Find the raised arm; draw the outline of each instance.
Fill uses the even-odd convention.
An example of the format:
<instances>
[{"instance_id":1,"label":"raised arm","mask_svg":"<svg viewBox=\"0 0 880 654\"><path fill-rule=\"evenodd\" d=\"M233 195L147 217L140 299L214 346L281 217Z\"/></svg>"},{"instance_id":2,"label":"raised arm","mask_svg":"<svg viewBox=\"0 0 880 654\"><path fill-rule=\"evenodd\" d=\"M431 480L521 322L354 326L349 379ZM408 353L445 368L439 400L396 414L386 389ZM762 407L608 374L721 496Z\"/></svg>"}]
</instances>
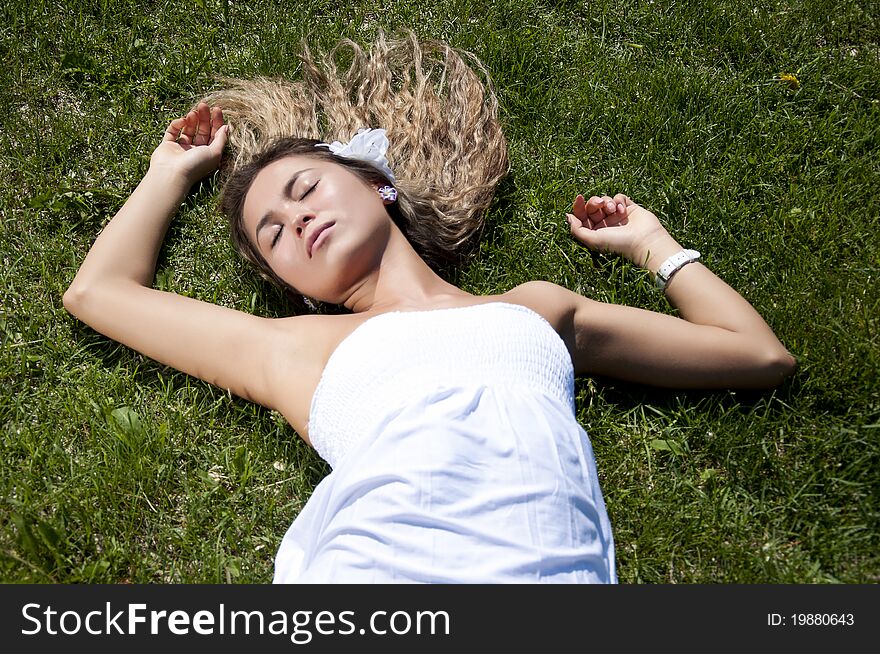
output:
<instances>
[{"instance_id":1,"label":"raised arm","mask_svg":"<svg viewBox=\"0 0 880 654\"><path fill-rule=\"evenodd\" d=\"M214 171L218 167L226 138L226 129L220 108L210 109L203 104L184 117L172 121L166 131L160 144L153 153L147 174L122 208L99 235L80 268L65 298L72 299L79 292L92 287L97 283L132 282L144 287L152 284L157 257L168 226L190 187L198 180Z\"/></svg>"},{"instance_id":2,"label":"raised arm","mask_svg":"<svg viewBox=\"0 0 880 654\"><path fill-rule=\"evenodd\" d=\"M262 404L273 407L272 376L273 347L278 345L281 323L151 288L158 254L168 226L192 184L217 169L228 133L220 109L201 104L196 110L171 122L159 146L152 155L149 170L129 199L96 239L62 300L66 310L98 331L156 360Z\"/></svg>"},{"instance_id":3,"label":"raised arm","mask_svg":"<svg viewBox=\"0 0 880 654\"><path fill-rule=\"evenodd\" d=\"M683 266L670 279L665 289L667 299L679 311L681 318L635 308L592 301L570 292L572 307L570 329L575 369L580 373L605 375L658 386L701 388L766 388L776 386L794 370L796 363L763 319L746 300L703 265L696 261ZM572 236L590 248L618 254L647 269L656 276L659 267L672 255L684 249L669 234L654 214L620 194L614 197L577 197L568 218Z\"/></svg>"}]
</instances>

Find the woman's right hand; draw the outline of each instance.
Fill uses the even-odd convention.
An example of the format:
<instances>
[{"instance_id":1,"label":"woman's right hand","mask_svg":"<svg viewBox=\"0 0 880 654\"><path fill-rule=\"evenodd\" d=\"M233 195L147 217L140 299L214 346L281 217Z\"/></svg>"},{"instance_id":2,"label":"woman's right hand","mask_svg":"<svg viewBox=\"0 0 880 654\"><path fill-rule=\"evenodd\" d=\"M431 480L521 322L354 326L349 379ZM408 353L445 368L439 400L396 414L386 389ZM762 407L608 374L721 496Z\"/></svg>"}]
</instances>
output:
<instances>
[{"instance_id":1,"label":"woman's right hand","mask_svg":"<svg viewBox=\"0 0 880 654\"><path fill-rule=\"evenodd\" d=\"M210 107L203 102L185 116L171 121L160 144L151 155L150 165L151 169L162 169L184 176L191 185L218 169L230 126L224 124L222 109L218 107Z\"/></svg>"}]
</instances>

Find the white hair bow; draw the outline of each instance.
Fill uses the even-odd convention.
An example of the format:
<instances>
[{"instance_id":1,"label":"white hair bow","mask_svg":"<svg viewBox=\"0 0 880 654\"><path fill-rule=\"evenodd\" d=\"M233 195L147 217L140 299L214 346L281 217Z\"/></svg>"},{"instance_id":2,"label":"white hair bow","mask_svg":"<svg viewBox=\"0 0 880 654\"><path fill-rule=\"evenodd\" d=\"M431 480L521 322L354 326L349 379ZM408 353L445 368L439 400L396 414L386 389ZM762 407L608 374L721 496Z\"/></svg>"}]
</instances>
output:
<instances>
[{"instance_id":1,"label":"white hair bow","mask_svg":"<svg viewBox=\"0 0 880 654\"><path fill-rule=\"evenodd\" d=\"M325 143L316 144L316 147L326 147L334 154L342 157L360 160L370 164L379 169L393 184L397 181L388 164L386 154L389 143L384 128L360 128L347 144L337 141L329 144Z\"/></svg>"}]
</instances>

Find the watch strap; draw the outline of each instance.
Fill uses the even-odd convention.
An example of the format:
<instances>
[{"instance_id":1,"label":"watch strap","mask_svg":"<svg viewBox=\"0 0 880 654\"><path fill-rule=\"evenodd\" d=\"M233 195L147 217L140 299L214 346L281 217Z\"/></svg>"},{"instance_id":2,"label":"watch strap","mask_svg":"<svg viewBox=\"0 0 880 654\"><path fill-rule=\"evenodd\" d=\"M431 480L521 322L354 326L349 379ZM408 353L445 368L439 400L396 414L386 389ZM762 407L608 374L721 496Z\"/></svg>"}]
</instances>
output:
<instances>
[{"instance_id":1,"label":"watch strap","mask_svg":"<svg viewBox=\"0 0 880 654\"><path fill-rule=\"evenodd\" d=\"M682 267L700 258L700 254L697 250L684 249L672 255L663 262L659 268L656 275L656 283L659 289L664 289L672 276Z\"/></svg>"}]
</instances>

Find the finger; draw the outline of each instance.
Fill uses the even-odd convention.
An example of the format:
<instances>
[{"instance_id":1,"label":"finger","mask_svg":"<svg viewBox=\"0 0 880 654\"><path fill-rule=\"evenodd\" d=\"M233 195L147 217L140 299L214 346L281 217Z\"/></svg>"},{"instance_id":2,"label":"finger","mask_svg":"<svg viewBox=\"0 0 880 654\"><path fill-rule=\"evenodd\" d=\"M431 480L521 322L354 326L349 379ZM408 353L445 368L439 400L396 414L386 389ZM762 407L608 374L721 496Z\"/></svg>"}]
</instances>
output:
<instances>
[{"instance_id":1,"label":"finger","mask_svg":"<svg viewBox=\"0 0 880 654\"><path fill-rule=\"evenodd\" d=\"M589 247L595 249L599 247L599 237L594 230L582 224L576 217L571 214L567 214L569 218L570 231L572 236L577 240Z\"/></svg>"},{"instance_id":2,"label":"finger","mask_svg":"<svg viewBox=\"0 0 880 654\"><path fill-rule=\"evenodd\" d=\"M224 125L224 120L221 108L216 106L211 108L210 112L211 126L210 138L213 142L218 130Z\"/></svg>"},{"instance_id":3,"label":"finger","mask_svg":"<svg viewBox=\"0 0 880 654\"><path fill-rule=\"evenodd\" d=\"M602 197L602 207L605 212L610 214L616 212L616 205L612 198L606 195Z\"/></svg>"},{"instance_id":4,"label":"finger","mask_svg":"<svg viewBox=\"0 0 880 654\"><path fill-rule=\"evenodd\" d=\"M594 213L601 210L602 203L602 199L598 196L592 196L587 203L587 213Z\"/></svg>"},{"instance_id":5,"label":"finger","mask_svg":"<svg viewBox=\"0 0 880 654\"><path fill-rule=\"evenodd\" d=\"M200 102L196 109L197 118L196 133L193 141L194 145L206 145L209 141L211 133L211 118L210 109L206 103Z\"/></svg>"},{"instance_id":6,"label":"finger","mask_svg":"<svg viewBox=\"0 0 880 654\"><path fill-rule=\"evenodd\" d=\"M602 211L602 207L601 202L596 205L591 212L588 206L587 217L591 223L591 226L594 226L598 223L604 220L605 216L604 212Z\"/></svg>"},{"instance_id":7,"label":"finger","mask_svg":"<svg viewBox=\"0 0 880 654\"><path fill-rule=\"evenodd\" d=\"M584 229L590 229L590 223L589 219L585 216L578 216L572 213L566 213L567 221L572 231L583 228Z\"/></svg>"},{"instance_id":8,"label":"finger","mask_svg":"<svg viewBox=\"0 0 880 654\"><path fill-rule=\"evenodd\" d=\"M212 151L217 157L221 156L226 143L230 127L227 125L222 125L216 132L209 146Z\"/></svg>"},{"instance_id":9,"label":"finger","mask_svg":"<svg viewBox=\"0 0 880 654\"><path fill-rule=\"evenodd\" d=\"M181 135L187 137L189 143L192 141L197 131L198 121L198 115L196 111L192 110L184 116L185 123Z\"/></svg>"},{"instance_id":10,"label":"finger","mask_svg":"<svg viewBox=\"0 0 880 654\"><path fill-rule=\"evenodd\" d=\"M626 208L631 201L625 194L620 193L615 195L613 199L617 206L617 212L621 214L625 215Z\"/></svg>"},{"instance_id":11,"label":"finger","mask_svg":"<svg viewBox=\"0 0 880 654\"><path fill-rule=\"evenodd\" d=\"M586 216L585 205L585 201L583 195L578 194L573 204L572 211L579 220L583 220Z\"/></svg>"},{"instance_id":12,"label":"finger","mask_svg":"<svg viewBox=\"0 0 880 654\"><path fill-rule=\"evenodd\" d=\"M616 212L616 206L613 201L609 196L594 196L591 200L592 204L588 206L587 211L591 214L591 218L595 221L603 220L606 216Z\"/></svg>"},{"instance_id":13,"label":"finger","mask_svg":"<svg viewBox=\"0 0 880 654\"><path fill-rule=\"evenodd\" d=\"M588 219L585 225L592 229L596 229L600 227L604 221L604 216L600 215L596 215L593 217Z\"/></svg>"},{"instance_id":14,"label":"finger","mask_svg":"<svg viewBox=\"0 0 880 654\"><path fill-rule=\"evenodd\" d=\"M566 214L568 221L569 227L572 234L577 234L583 231L590 231L590 229L587 224L587 223L581 220L576 216L572 214Z\"/></svg>"},{"instance_id":15,"label":"finger","mask_svg":"<svg viewBox=\"0 0 880 654\"><path fill-rule=\"evenodd\" d=\"M593 196L590 199L586 207L586 214L591 223L591 226L594 226L605 218L604 205L601 197Z\"/></svg>"},{"instance_id":16,"label":"finger","mask_svg":"<svg viewBox=\"0 0 880 654\"><path fill-rule=\"evenodd\" d=\"M163 136L163 141L176 141L180 135L182 129L185 123L184 118L178 118L171 121Z\"/></svg>"}]
</instances>

